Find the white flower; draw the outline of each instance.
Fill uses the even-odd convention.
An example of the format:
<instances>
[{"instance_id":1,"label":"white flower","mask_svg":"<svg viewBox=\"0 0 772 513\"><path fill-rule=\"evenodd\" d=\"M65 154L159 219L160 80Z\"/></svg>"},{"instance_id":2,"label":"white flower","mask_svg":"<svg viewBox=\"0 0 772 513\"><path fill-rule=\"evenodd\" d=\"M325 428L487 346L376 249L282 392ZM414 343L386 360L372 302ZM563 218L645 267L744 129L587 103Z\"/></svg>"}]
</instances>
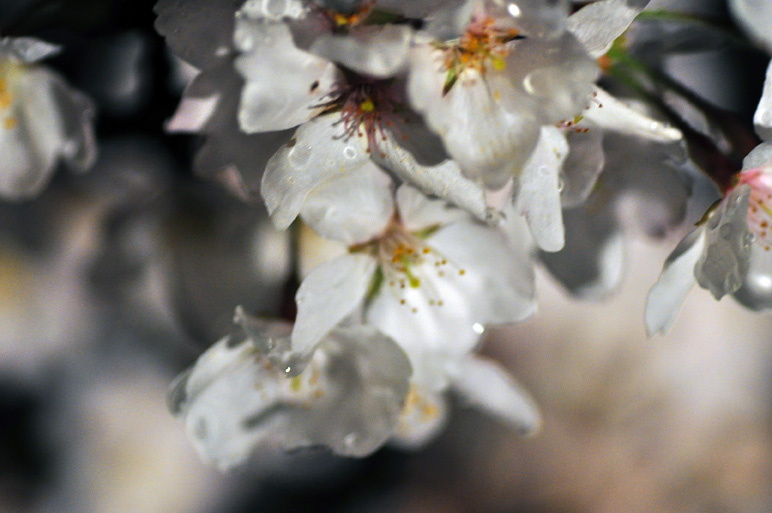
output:
<instances>
[{"instance_id":1,"label":"white flower","mask_svg":"<svg viewBox=\"0 0 772 513\"><path fill-rule=\"evenodd\" d=\"M428 125L441 137L449 154L468 177L481 180L487 187L500 188L520 173L538 140L541 126L554 124L573 117L584 108L598 70L581 45L569 32L548 39L528 34L522 40L511 15L483 2L474 2L464 6L460 33L443 35L446 40L436 40L431 24L411 50L408 80L408 97L413 107L425 116Z\"/></svg>"},{"instance_id":2,"label":"white flower","mask_svg":"<svg viewBox=\"0 0 772 513\"><path fill-rule=\"evenodd\" d=\"M341 455L363 457L377 450L394 432L409 389L410 364L398 345L372 327L359 325L339 326L325 335L299 375L289 367L297 356L289 348L290 326L284 323L260 321L237 309L236 320L243 328L243 334L224 338L207 350L190 369L178 377L170 392L168 405L174 414L184 420L189 435L201 456L224 470L242 464L254 450L265 444L277 445L287 450L322 445Z\"/></svg>"},{"instance_id":3,"label":"white flower","mask_svg":"<svg viewBox=\"0 0 772 513\"><path fill-rule=\"evenodd\" d=\"M765 142L753 150L745 159L743 169L736 177L736 184L726 192L724 198L706 215L706 219L682 241L667 261L661 277L651 290L647 304L646 317L649 332L666 331L674 322L680 305L695 281L703 288L709 289L716 299L732 293L742 303L753 309L769 308L772 304L772 269L768 255L772 245L772 143Z\"/></svg>"},{"instance_id":4,"label":"white flower","mask_svg":"<svg viewBox=\"0 0 772 513\"><path fill-rule=\"evenodd\" d=\"M85 96L69 88L60 76L38 64L38 61L60 51L58 47L32 38L0 39L0 152L3 156L0 166L0 196L9 199L20 199L34 196L46 185L59 162L63 162L74 171L86 171L96 159L96 149L92 127L93 106Z\"/></svg>"},{"instance_id":5,"label":"white flower","mask_svg":"<svg viewBox=\"0 0 772 513\"><path fill-rule=\"evenodd\" d=\"M325 235L350 244L349 253L318 266L305 278L296 295L298 314L292 337L293 350L307 355L336 324L350 315L361 315L364 321L394 339L409 356L413 369L412 383L419 400L436 405L442 401L435 395L452 386L468 393L470 400L485 407L489 406L483 396L472 393L476 388L466 381L472 377L466 370L486 325L517 322L529 317L535 310L532 270L528 254L517 255L498 232L473 221L464 213L439 200L430 200L406 184L398 189L394 206L384 211L390 214L369 225L369 235L363 230L354 210L347 212L347 206L363 194L362 188L340 186L334 211L344 210L335 222L328 222L331 213L323 210L303 211L304 220ZM537 428L538 416L530 400L521 393L512 392L520 401L491 397L489 401L520 405L504 414L501 405L489 408L526 431ZM432 425L441 425L440 416L431 416L421 418ZM406 422L405 432L424 432L415 424ZM519 390L511 381L501 384L502 390ZM351 236L356 231L362 239L351 245Z\"/></svg>"}]
</instances>

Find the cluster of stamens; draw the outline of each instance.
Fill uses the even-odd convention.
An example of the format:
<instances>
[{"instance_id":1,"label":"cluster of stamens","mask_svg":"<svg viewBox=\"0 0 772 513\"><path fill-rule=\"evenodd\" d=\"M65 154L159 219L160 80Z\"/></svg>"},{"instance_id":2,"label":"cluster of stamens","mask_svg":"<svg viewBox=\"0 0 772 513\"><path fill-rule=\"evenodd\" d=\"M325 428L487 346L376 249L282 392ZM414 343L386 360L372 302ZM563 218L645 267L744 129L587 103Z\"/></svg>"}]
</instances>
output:
<instances>
[{"instance_id":1,"label":"cluster of stamens","mask_svg":"<svg viewBox=\"0 0 772 513\"><path fill-rule=\"evenodd\" d=\"M770 227L772 223L772 170L764 166L741 172L738 177L738 185L747 184L752 188L749 198L749 207L747 220L749 229L756 237L756 242L760 243L768 252L772 246L772 231Z\"/></svg>"},{"instance_id":2,"label":"cluster of stamens","mask_svg":"<svg viewBox=\"0 0 772 513\"><path fill-rule=\"evenodd\" d=\"M411 309L414 314L419 310L405 298L405 292L410 289L422 288L422 295L427 296L429 306L443 307L444 302L436 291L428 290L429 286L419 276L434 271L438 277L444 277L451 272L464 277L466 270L456 266L424 242L423 233L408 232L399 219L395 218L381 236L368 243L353 247L351 251L369 250L378 260L383 280L382 285L399 297L399 303ZM431 234L433 228L425 232ZM421 267L420 273L416 271Z\"/></svg>"},{"instance_id":3,"label":"cluster of stamens","mask_svg":"<svg viewBox=\"0 0 772 513\"><path fill-rule=\"evenodd\" d=\"M503 29L495 26L495 20L489 17L481 19L475 19L468 25L465 33L458 40L435 44L445 52L444 66L447 71L443 94L447 94L463 71L469 69L477 70L480 74L485 74L489 64L496 70L503 70L506 66L505 58L510 50L508 43L514 40L519 36L515 29Z\"/></svg>"},{"instance_id":4,"label":"cluster of stamens","mask_svg":"<svg viewBox=\"0 0 772 513\"><path fill-rule=\"evenodd\" d=\"M403 107L393 85L387 81L360 79L339 83L331 94L335 99L323 105L331 109L340 108L342 118L337 123L343 124L343 133L341 137L347 140L354 136L367 138L367 153L379 152L382 156L386 156L379 148L378 143L387 139L386 128L396 132L396 123L399 119L398 111Z\"/></svg>"},{"instance_id":5,"label":"cluster of stamens","mask_svg":"<svg viewBox=\"0 0 772 513\"><path fill-rule=\"evenodd\" d=\"M587 127L576 126L584 119L584 116L580 114L570 120L563 120L557 123L557 127L567 131L571 131L575 133L587 133L591 130ZM597 99L598 94L595 90L590 97L590 103L595 103L599 108L603 108L603 104ZM592 106L588 104L585 108L585 110L589 110Z\"/></svg>"},{"instance_id":6,"label":"cluster of stamens","mask_svg":"<svg viewBox=\"0 0 772 513\"><path fill-rule=\"evenodd\" d=\"M333 32L345 31L353 27L363 24L373 11L374 1L366 1L361 4L358 9L352 12L340 12L333 9L328 9L314 4L312 8L321 14L323 18L327 20Z\"/></svg>"}]
</instances>

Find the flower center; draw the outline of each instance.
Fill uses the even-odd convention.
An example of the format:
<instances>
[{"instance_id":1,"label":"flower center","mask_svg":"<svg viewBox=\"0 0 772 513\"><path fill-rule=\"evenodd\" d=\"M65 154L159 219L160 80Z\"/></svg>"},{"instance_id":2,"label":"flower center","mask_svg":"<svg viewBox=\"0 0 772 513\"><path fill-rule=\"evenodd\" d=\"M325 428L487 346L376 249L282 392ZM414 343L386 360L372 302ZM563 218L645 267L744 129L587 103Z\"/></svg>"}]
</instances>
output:
<instances>
[{"instance_id":1,"label":"flower center","mask_svg":"<svg viewBox=\"0 0 772 513\"><path fill-rule=\"evenodd\" d=\"M341 119L335 124L342 123L344 127L342 137L346 140L354 136L367 138L367 153L380 152L381 156L386 156L378 147L379 142L387 139L386 129L397 130L396 122L400 120L398 113L403 107L398 94L390 81L380 81L358 77L337 85L330 95L335 99L325 104L331 108L341 108Z\"/></svg>"},{"instance_id":2,"label":"flower center","mask_svg":"<svg viewBox=\"0 0 772 513\"><path fill-rule=\"evenodd\" d=\"M369 251L379 262L379 270L371 294L377 293L383 287L398 298L400 304L410 308L413 313L418 313L418 305L411 302L408 296L410 290L421 289L421 295L427 298L427 302L430 307L442 307L444 302L429 280L434 273L439 279L454 274L462 278L467 270L458 267L426 243L425 239L440 227L436 226L417 232L409 232L396 216L381 236L370 242L352 247L351 251Z\"/></svg>"},{"instance_id":3,"label":"flower center","mask_svg":"<svg viewBox=\"0 0 772 513\"><path fill-rule=\"evenodd\" d=\"M373 9L374 1L364 1L358 8L350 12L343 12L318 5L313 3L311 8L317 12L329 23L330 29L334 32L344 32L363 23L370 15Z\"/></svg>"},{"instance_id":4,"label":"flower center","mask_svg":"<svg viewBox=\"0 0 772 513\"><path fill-rule=\"evenodd\" d=\"M756 240L768 251L772 245L772 232L770 228L772 224L772 168L765 166L744 171L739 174L738 185L747 184L752 188L749 198L749 208L747 221L749 230L756 236Z\"/></svg>"},{"instance_id":5,"label":"flower center","mask_svg":"<svg viewBox=\"0 0 772 513\"><path fill-rule=\"evenodd\" d=\"M475 70L481 74L485 74L489 64L496 70L503 70L506 66L505 58L511 49L509 43L517 38L519 33L514 29L504 29L495 26L495 20L489 17L474 20L467 26L466 32L459 39L442 43L437 43L436 47L445 52L444 67L448 70L442 94L447 94L453 86L462 72L469 69Z\"/></svg>"}]
</instances>

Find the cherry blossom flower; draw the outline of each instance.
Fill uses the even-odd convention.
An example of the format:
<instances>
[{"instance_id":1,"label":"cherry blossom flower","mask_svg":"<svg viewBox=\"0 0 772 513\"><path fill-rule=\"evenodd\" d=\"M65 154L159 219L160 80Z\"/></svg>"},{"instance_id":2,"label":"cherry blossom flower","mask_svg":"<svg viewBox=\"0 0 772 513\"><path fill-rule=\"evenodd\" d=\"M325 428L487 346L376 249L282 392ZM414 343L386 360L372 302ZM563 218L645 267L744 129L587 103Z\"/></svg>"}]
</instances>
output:
<instances>
[{"instance_id":1,"label":"cherry blossom flower","mask_svg":"<svg viewBox=\"0 0 772 513\"><path fill-rule=\"evenodd\" d=\"M344 318L355 314L393 339L407 353L413 368L412 386L418 401L435 405L431 411L444 412L439 394L449 387L457 388L474 403L489 409L529 433L539 425L538 416L530 400L502 370L486 370L494 364L479 364L472 354L486 325L519 322L535 312L533 297L533 277L528 250L514 251L500 233L474 221L465 213L440 200L431 200L405 184L397 190L395 203L384 201L380 216L369 216L367 226L361 220L361 210L348 208L370 195L360 182L358 187L344 185L341 178L336 191L337 204L310 202L315 206L304 205L302 213L304 220L323 235L350 245L348 253L318 266L304 279L296 295L298 313L292 337L293 350L307 355L325 335ZM492 385L510 392L485 398L476 378L493 380ZM404 421L407 439L423 439L418 433L436 431ZM411 418L439 427L441 415Z\"/></svg>"},{"instance_id":2,"label":"cherry blossom flower","mask_svg":"<svg viewBox=\"0 0 772 513\"><path fill-rule=\"evenodd\" d=\"M41 60L59 52L60 47L32 38L2 38L0 42L0 151L3 155L0 171L0 196L9 199L22 199L34 196L47 184L58 163L62 162L73 171L80 172L88 170L96 159L96 148L92 127L93 105L84 95L71 89L59 75L39 64Z\"/></svg>"},{"instance_id":3,"label":"cherry blossom flower","mask_svg":"<svg viewBox=\"0 0 772 513\"><path fill-rule=\"evenodd\" d=\"M303 373L296 373L287 363L297 359L289 347L290 324L264 321L247 315L242 309L237 309L236 318L243 332L222 339L207 350L190 369L179 376L170 391L169 404L173 413L184 421L189 435L201 457L225 470L241 464L262 445L277 445L286 450L322 445L341 455L362 457L374 452L391 436L403 408L409 387L410 363L400 348L391 340L370 326L360 325L338 326L325 335L306 362Z\"/></svg>"}]
</instances>

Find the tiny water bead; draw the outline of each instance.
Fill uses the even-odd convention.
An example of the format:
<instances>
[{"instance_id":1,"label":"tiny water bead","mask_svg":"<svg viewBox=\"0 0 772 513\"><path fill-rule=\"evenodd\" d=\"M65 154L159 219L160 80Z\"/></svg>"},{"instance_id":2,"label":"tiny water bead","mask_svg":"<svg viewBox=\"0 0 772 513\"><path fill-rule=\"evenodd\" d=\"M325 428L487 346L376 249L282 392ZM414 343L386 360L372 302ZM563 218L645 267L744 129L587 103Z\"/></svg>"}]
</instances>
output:
<instances>
[{"instance_id":1,"label":"tiny water bead","mask_svg":"<svg viewBox=\"0 0 772 513\"><path fill-rule=\"evenodd\" d=\"M737 185L748 184L751 189L749 198L748 227L757 242L763 246L768 252L772 246L772 211L772 166L765 166L744 171L739 174Z\"/></svg>"}]
</instances>

